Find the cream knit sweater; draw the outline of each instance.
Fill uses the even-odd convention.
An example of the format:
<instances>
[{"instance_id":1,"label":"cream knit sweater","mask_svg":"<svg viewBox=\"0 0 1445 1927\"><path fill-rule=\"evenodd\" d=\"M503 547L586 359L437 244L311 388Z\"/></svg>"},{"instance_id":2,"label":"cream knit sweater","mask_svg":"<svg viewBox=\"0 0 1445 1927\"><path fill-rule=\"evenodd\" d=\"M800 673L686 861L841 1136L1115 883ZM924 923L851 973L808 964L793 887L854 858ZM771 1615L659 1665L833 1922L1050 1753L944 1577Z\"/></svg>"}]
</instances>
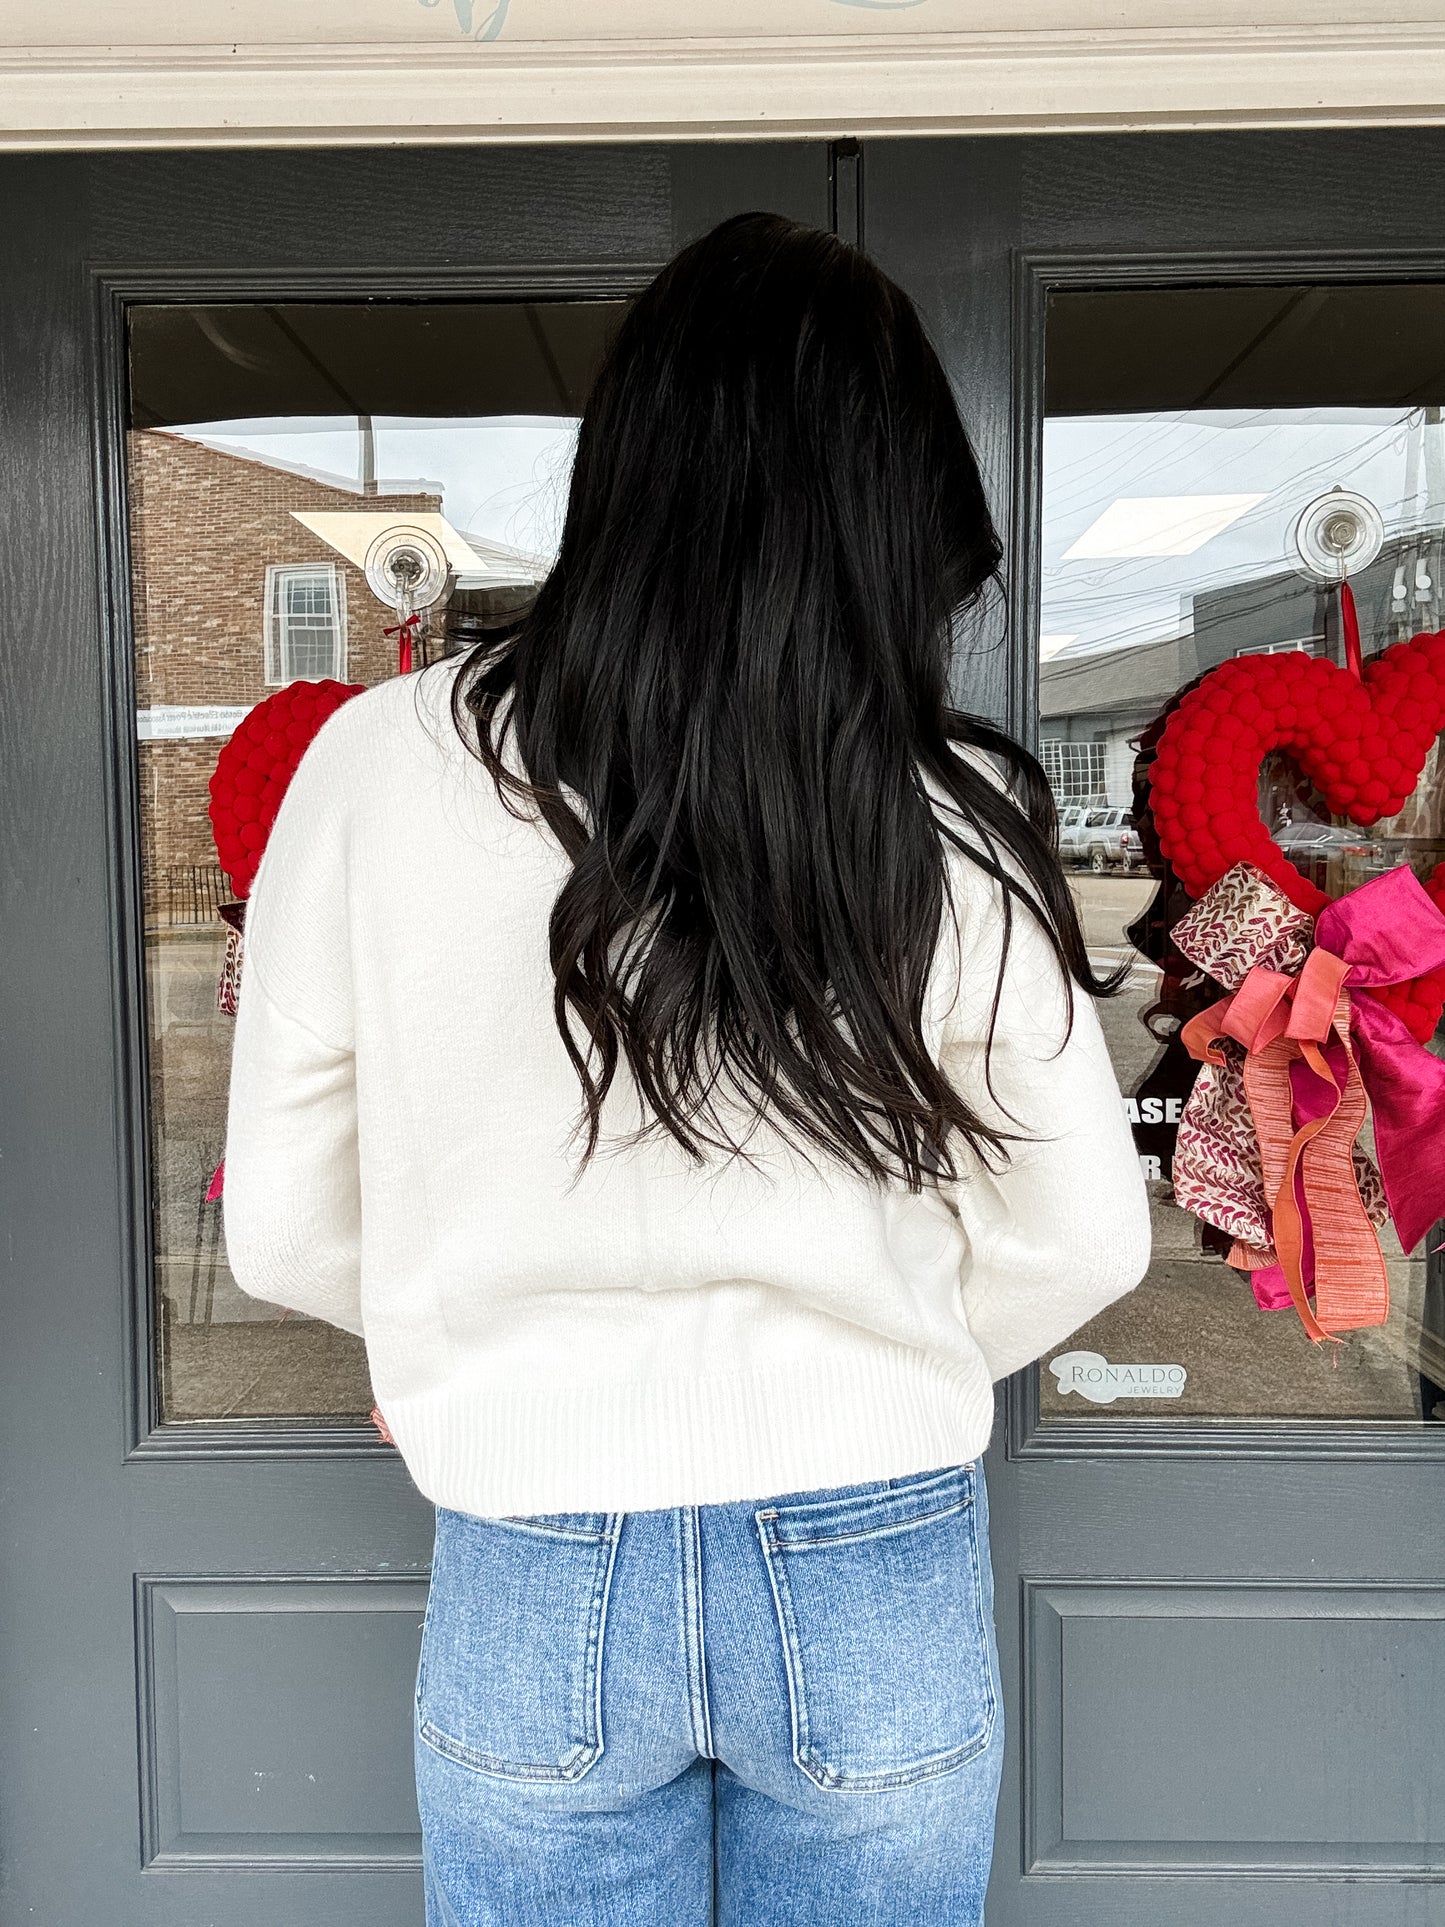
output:
<instances>
[{"instance_id":1,"label":"cream knit sweater","mask_svg":"<svg viewBox=\"0 0 1445 1927\"><path fill-rule=\"evenodd\" d=\"M759 1140L754 1164L734 1159L695 1169L669 1139L604 1150L579 1175L571 1146L580 1092L554 1026L546 925L568 863L546 829L509 815L447 715L453 664L364 693L329 720L305 755L276 820L250 905L230 1098L224 1205L229 1264L244 1291L364 1335L377 1402L418 1487L438 1504L477 1514L632 1509L748 1498L903 1474L974 1458L990 1439L994 1381L1036 1358L1137 1282L1148 1259L1145 1189L1094 1008L1080 995L1067 1044L1061 976L1030 918L1017 916L991 1066L995 1098L1031 1134L1000 1177L971 1166L959 1184L913 1196ZM1001 936L994 885L956 857L951 868L964 943L941 945L929 1019L941 1060L978 1108L989 1108L982 1058ZM609 1133L619 1137L639 1120L630 1088L608 1108Z\"/></svg>"}]
</instances>

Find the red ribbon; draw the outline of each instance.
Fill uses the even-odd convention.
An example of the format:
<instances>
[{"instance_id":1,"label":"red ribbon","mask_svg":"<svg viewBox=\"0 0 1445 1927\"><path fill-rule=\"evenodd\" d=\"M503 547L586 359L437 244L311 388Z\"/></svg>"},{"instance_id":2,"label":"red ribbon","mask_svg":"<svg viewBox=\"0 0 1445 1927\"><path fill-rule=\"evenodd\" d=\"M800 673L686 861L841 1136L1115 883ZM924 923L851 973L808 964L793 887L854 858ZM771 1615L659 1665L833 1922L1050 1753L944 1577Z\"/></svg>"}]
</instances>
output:
<instances>
[{"instance_id":1,"label":"red ribbon","mask_svg":"<svg viewBox=\"0 0 1445 1927\"><path fill-rule=\"evenodd\" d=\"M1362 678L1363 663L1359 624L1354 596L1348 581L1342 580L1340 586L1340 603L1344 649L1347 670L1358 680Z\"/></svg>"},{"instance_id":2,"label":"red ribbon","mask_svg":"<svg viewBox=\"0 0 1445 1927\"><path fill-rule=\"evenodd\" d=\"M420 620L420 611L407 615L399 624L384 628L384 637L398 636L398 675L405 675L411 672L413 665L413 639Z\"/></svg>"}]
</instances>

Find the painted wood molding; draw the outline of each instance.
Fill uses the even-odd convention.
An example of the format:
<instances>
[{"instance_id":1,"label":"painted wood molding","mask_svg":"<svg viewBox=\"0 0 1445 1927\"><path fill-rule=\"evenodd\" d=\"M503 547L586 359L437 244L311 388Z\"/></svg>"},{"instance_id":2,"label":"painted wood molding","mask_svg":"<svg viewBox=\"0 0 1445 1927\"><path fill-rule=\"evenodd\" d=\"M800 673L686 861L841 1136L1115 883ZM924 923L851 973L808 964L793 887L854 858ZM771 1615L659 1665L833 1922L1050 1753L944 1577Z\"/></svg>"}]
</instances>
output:
<instances>
[{"instance_id":1,"label":"painted wood molding","mask_svg":"<svg viewBox=\"0 0 1445 1927\"><path fill-rule=\"evenodd\" d=\"M422 45L0 48L0 146L13 149L812 136L1115 129L1420 124L1445 121L1445 27L1429 24L1008 32L728 39Z\"/></svg>"}]
</instances>

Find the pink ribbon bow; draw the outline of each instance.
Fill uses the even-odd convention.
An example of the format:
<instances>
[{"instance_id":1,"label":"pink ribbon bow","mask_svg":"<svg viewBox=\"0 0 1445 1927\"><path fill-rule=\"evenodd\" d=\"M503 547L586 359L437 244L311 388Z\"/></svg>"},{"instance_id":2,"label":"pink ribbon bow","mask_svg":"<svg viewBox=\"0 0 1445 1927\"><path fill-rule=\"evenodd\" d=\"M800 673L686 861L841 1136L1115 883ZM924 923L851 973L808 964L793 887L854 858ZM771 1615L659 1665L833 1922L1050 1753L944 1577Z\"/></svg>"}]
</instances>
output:
<instances>
[{"instance_id":1,"label":"pink ribbon bow","mask_svg":"<svg viewBox=\"0 0 1445 1927\"><path fill-rule=\"evenodd\" d=\"M1297 976L1258 963L1246 971L1234 992L1186 1024L1182 1039L1194 1056L1227 1069L1220 1041L1229 1036L1245 1047L1243 1079L1261 1155L1265 1195L1283 1283L1310 1336L1317 1340L1359 1326L1383 1323L1388 1313L1388 1278L1355 1167L1355 1142L1370 1104L1374 1111L1376 1149L1388 1202L1404 1249L1411 1250L1445 1208L1445 1160L1434 1147L1445 1124L1445 1064L1420 1047L1401 1019L1369 993L1445 965L1445 919L1409 869L1400 867L1325 907L1315 925L1314 944ZM1255 1288L1266 1304L1273 1279L1261 1274ZM1232 886L1239 891L1254 887L1248 874ZM1180 947L1196 955L1187 936Z\"/></svg>"},{"instance_id":2,"label":"pink ribbon bow","mask_svg":"<svg viewBox=\"0 0 1445 1927\"><path fill-rule=\"evenodd\" d=\"M1316 920L1316 946L1349 965L1343 980L1352 996L1352 1042L1373 1112L1377 1159L1400 1244L1409 1253L1445 1211L1445 1064L1417 1042L1401 1018L1369 993L1445 966L1445 918L1413 873L1402 865L1328 905ZM1296 1103L1309 1108L1322 1101L1306 1074L1296 1084Z\"/></svg>"}]
</instances>

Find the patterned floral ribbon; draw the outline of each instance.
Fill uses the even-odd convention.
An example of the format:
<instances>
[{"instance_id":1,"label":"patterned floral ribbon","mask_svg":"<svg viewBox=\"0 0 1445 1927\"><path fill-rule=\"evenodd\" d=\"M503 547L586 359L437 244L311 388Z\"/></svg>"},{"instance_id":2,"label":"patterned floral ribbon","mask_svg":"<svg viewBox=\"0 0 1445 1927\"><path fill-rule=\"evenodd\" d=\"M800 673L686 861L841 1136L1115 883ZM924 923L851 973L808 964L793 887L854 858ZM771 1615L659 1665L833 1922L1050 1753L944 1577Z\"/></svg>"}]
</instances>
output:
<instances>
[{"instance_id":1,"label":"patterned floral ribbon","mask_svg":"<svg viewBox=\"0 0 1445 1927\"><path fill-rule=\"evenodd\" d=\"M1244 1048L1229 1037L1220 1036L1199 1069L1178 1130L1171 1176L1177 1204L1234 1239L1229 1263L1248 1270L1256 1298L1263 1309L1290 1307L1291 1301L1274 1249L1259 1144L1243 1082ZM1296 906L1260 870L1241 862L1208 889L1171 932L1181 953L1228 989L1237 990L1256 965L1290 975L1300 971L1313 941L1314 917ZM1383 1191L1377 1205L1383 1215Z\"/></svg>"},{"instance_id":2,"label":"patterned floral ribbon","mask_svg":"<svg viewBox=\"0 0 1445 1927\"><path fill-rule=\"evenodd\" d=\"M237 1015L244 950L245 900L232 900L219 905L218 913L226 928L226 943L221 973L217 987L216 1008L233 1017ZM205 1202L212 1203L223 1197L225 1161L224 1155L215 1168L205 1193Z\"/></svg>"}]
</instances>

